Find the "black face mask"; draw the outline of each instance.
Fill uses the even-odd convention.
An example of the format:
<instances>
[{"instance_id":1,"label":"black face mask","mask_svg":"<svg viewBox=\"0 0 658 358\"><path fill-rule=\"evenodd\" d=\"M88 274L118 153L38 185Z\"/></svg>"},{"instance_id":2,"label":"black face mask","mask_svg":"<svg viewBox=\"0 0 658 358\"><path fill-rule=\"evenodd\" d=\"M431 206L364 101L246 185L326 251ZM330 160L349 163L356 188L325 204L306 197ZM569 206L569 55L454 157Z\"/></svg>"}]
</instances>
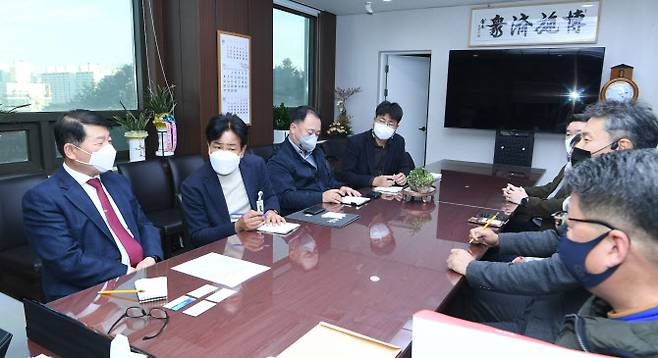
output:
<instances>
[{"instance_id":1,"label":"black face mask","mask_svg":"<svg viewBox=\"0 0 658 358\"><path fill-rule=\"evenodd\" d=\"M571 153L570 162L571 160L572 167L574 167L578 164L582 162L591 158L591 152L577 147L574 147Z\"/></svg>"},{"instance_id":2,"label":"black face mask","mask_svg":"<svg viewBox=\"0 0 658 358\"><path fill-rule=\"evenodd\" d=\"M592 152L576 147L574 147L572 151L570 160L573 167L582 162L591 158L593 153L597 153L609 146L613 150L617 150L618 146L618 140L616 140L611 143L607 145L592 153Z\"/></svg>"}]
</instances>

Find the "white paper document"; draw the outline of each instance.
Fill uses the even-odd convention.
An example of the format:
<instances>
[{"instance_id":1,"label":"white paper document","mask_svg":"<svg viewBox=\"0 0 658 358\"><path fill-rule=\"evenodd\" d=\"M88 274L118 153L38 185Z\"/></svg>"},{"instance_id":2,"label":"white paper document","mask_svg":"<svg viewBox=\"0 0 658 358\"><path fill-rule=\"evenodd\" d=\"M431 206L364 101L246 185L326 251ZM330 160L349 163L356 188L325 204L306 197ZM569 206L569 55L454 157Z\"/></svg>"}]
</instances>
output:
<instances>
[{"instance_id":1,"label":"white paper document","mask_svg":"<svg viewBox=\"0 0 658 358\"><path fill-rule=\"evenodd\" d=\"M212 292L217 291L218 287L211 285L207 284L203 286L188 293L188 295L196 298L200 298Z\"/></svg>"},{"instance_id":2,"label":"white paper document","mask_svg":"<svg viewBox=\"0 0 658 358\"><path fill-rule=\"evenodd\" d=\"M404 188L399 186L383 187L379 186L381 187L375 187L374 190L375 191L388 194L397 194Z\"/></svg>"},{"instance_id":3,"label":"white paper document","mask_svg":"<svg viewBox=\"0 0 658 358\"><path fill-rule=\"evenodd\" d=\"M342 197L342 202L343 204L354 205L360 206L370 201L370 198L364 197L344 196L346 197Z\"/></svg>"},{"instance_id":4,"label":"white paper document","mask_svg":"<svg viewBox=\"0 0 658 358\"><path fill-rule=\"evenodd\" d=\"M216 305L216 303L211 302L203 300L198 303L184 311L183 312L184 314L195 317L198 316Z\"/></svg>"},{"instance_id":5,"label":"white paper document","mask_svg":"<svg viewBox=\"0 0 658 358\"><path fill-rule=\"evenodd\" d=\"M321 215L322 218L333 219L341 219L345 217L346 215L343 213L329 212L327 212Z\"/></svg>"},{"instance_id":6,"label":"white paper document","mask_svg":"<svg viewBox=\"0 0 658 358\"><path fill-rule=\"evenodd\" d=\"M237 293L237 291L225 288L222 288L222 289L207 297L206 300L218 303L231 296L236 293Z\"/></svg>"},{"instance_id":7,"label":"white paper document","mask_svg":"<svg viewBox=\"0 0 658 358\"><path fill-rule=\"evenodd\" d=\"M294 223L290 223L286 222L286 223L274 225L265 224L260 226L257 230L261 232L273 234L286 235L291 232L296 230L301 225Z\"/></svg>"},{"instance_id":8,"label":"white paper document","mask_svg":"<svg viewBox=\"0 0 658 358\"><path fill-rule=\"evenodd\" d=\"M207 254L174 267L171 269L179 272L193 276L198 278L230 287L234 287L261 273L270 269L270 267L265 266L211 252Z\"/></svg>"}]
</instances>

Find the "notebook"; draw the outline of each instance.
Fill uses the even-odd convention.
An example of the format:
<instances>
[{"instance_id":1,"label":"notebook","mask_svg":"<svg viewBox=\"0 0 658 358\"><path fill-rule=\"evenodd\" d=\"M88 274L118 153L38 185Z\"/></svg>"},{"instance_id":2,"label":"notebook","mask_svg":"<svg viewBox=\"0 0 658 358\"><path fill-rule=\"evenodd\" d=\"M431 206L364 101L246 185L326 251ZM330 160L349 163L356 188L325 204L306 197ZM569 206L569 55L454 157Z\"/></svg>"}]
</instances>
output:
<instances>
[{"instance_id":1,"label":"notebook","mask_svg":"<svg viewBox=\"0 0 658 358\"><path fill-rule=\"evenodd\" d=\"M396 194L402 191L403 187L399 186L383 187L379 186L381 187L376 187L372 190L379 192L387 194Z\"/></svg>"},{"instance_id":2,"label":"notebook","mask_svg":"<svg viewBox=\"0 0 658 358\"><path fill-rule=\"evenodd\" d=\"M167 299L167 277L162 276L160 277L148 278L144 278L136 280L134 284L136 289L142 291L137 293L138 299L140 303L165 299Z\"/></svg>"},{"instance_id":3,"label":"notebook","mask_svg":"<svg viewBox=\"0 0 658 358\"><path fill-rule=\"evenodd\" d=\"M274 234L282 235L286 235L296 230L301 225L294 223L290 223L286 222L286 223L275 225L261 225L257 230L260 232Z\"/></svg>"}]
</instances>

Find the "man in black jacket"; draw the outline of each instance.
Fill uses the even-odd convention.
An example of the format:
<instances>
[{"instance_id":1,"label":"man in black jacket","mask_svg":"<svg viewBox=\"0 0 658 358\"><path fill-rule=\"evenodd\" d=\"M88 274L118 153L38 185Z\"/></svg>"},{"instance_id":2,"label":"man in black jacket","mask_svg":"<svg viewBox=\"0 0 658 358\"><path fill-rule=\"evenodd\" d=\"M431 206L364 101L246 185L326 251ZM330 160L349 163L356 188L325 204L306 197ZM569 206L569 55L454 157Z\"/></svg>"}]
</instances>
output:
<instances>
[{"instance_id":1,"label":"man in black jacket","mask_svg":"<svg viewBox=\"0 0 658 358\"><path fill-rule=\"evenodd\" d=\"M405 150L405 139L394 131L398 128L404 112L398 104L385 101L377 105L374 121L373 128L349 138L347 148L344 154L343 167L339 177L350 186L356 188L398 185L402 186L406 184L406 177L412 169L414 165Z\"/></svg>"}]
</instances>

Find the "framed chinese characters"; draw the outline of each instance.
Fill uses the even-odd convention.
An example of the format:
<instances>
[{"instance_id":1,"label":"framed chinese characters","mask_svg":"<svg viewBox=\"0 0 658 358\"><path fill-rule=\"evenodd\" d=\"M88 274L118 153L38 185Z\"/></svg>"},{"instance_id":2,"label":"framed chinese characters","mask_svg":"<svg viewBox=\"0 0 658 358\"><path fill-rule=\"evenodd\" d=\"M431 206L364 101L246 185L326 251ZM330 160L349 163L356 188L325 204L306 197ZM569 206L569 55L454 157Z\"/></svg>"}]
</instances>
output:
<instances>
[{"instance_id":1,"label":"framed chinese characters","mask_svg":"<svg viewBox=\"0 0 658 358\"><path fill-rule=\"evenodd\" d=\"M473 47L488 46L515 45L555 44L580 43L596 43L597 39L600 1L586 1L584 2L568 2L522 6L473 8L471 14L469 46Z\"/></svg>"},{"instance_id":2,"label":"framed chinese characters","mask_svg":"<svg viewBox=\"0 0 658 358\"><path fill-rule=\"evenodd\" d=\"M250 36L221 31L217 31L218 67L218 83L219 113L232 113L239 116L246 124L251 125L251 97L250 74Z\"/></svg>"}]
</instances>

